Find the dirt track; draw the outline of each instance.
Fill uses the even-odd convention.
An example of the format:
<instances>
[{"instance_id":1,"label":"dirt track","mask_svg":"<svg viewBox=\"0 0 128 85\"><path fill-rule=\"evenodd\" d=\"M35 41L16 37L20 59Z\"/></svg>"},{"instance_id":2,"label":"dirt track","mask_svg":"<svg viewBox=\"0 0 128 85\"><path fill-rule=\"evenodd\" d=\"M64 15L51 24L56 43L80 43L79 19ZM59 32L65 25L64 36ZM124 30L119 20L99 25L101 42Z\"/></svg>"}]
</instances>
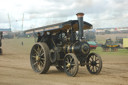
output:
<instances>
[{"instance_id":1,"label":"dirt track","mask_svg":"<svg viewBox=\"0 0 128 85\"><path fill-rule=\"evenodd\" d=\"M98 75L93 75L89 74L89 73L85 67L81 67L80 66L79 71L76 77L70 77L66 75L66 74L62 72L58 72L54 66L53 67L52 65L47 74L37 74L32 70L30 64L29 57L30 45L28 49L27 47L26 49L27 45L21 46L20 44L16 44L19 42L15 42L15 44L13 44L12 45L11 40L4 40L3 48L4 54L2 55L0 55L0 85L128 85L128 56L102 56L103 63L103 67L101 73Z\"/></svg>"}]
</instances>

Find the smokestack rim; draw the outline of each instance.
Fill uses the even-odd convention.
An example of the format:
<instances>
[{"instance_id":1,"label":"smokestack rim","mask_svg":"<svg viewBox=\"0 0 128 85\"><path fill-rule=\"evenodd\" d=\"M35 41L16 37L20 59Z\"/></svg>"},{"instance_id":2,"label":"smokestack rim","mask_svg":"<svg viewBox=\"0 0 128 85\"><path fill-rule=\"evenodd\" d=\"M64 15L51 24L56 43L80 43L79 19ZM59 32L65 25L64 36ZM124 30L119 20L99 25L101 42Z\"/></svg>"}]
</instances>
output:
<instances>
[{"instance_id":1,"label":"smokestack rim","mask_svg":"<svg viewBox=\"0 0 128 85\"><path fill-rule=\"evenodd\" d=\"M84 13L77 13L77 15L76 13L77 17L83 17L84 15Z\"/></svg>"}]
</instances>

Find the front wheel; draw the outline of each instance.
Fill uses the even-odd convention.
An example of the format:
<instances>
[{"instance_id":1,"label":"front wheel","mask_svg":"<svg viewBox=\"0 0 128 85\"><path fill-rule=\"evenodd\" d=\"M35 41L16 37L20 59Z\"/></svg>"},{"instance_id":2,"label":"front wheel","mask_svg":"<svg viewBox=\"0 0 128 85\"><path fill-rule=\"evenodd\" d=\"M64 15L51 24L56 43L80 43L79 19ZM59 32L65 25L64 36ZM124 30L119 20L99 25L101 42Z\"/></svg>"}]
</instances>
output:
<instances>
[{"instance_id":1,"label":"front wheel","mask_svg":"<svg viewBox=\"0 0 128 85\"><path fill-rule=\"evenodd\" d=\"M102 60L100 56L98 54L94 53L90 53L87 59L87 66L86 66L88 71L92 74L99 74L102 68Z\"/></svg>"},{"instance_id":2,"label":"front wheel","mask_svg":"<svg viewBox=\"0 0 128 85\"><path fill-rule=\"evenodd\" d=\"M64 61L64 69L65 73L69 76L73 76L74 77L77 73L79 68L78 64L78 60L75 54L71 53L69 53L65 56Z\"/></svg>"}]
</instances>

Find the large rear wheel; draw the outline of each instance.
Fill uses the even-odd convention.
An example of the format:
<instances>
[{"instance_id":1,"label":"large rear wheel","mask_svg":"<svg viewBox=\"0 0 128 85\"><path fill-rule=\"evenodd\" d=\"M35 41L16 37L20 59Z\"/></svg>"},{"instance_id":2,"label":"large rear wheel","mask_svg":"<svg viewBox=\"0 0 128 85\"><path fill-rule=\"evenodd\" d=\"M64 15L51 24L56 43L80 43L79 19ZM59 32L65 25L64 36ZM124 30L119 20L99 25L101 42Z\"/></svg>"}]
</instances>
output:
<instances>
[{"instance_id":1,"label":"large rear wheel","mask_svg":"<svg viewBox=\"0 0 128 85\"><path fill-rule=\"evenodd\" d=\"M49 69L50 65L49 54L49 49L46 43L37 43L32 47L30 55L30 62L33 70L36 72L41 74L42 73L46 73Z\"/></svg>"}]
</instances>

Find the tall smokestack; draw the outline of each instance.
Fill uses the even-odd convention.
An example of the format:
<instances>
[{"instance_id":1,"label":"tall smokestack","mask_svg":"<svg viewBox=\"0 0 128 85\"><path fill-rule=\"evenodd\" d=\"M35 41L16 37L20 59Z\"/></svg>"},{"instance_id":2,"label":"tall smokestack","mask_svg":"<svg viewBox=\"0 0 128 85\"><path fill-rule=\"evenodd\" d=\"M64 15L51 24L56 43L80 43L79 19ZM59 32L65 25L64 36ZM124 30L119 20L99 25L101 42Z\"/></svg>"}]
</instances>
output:
<instances>
[{"instance_id":1,"label":"tall smokestack","mask_svg":"<svg viewBox=\"0 0 128 85\"><path fill-rule=\"evenodd\" d=\"M79 40L81 40L83 36L83 19L84 13L78 13L76 14L78 18L79 29L78 36Z\"/></svg>"}]
</instances>

